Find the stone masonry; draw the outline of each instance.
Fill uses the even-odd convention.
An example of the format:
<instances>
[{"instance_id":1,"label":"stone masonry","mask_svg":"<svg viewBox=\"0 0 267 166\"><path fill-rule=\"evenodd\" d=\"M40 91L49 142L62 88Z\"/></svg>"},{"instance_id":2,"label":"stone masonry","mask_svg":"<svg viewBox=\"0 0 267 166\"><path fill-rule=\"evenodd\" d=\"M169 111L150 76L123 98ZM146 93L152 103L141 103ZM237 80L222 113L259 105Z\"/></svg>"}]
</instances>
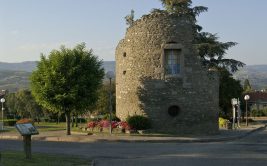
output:
<instances>
[{"instance_id":1,"label":"stone masonry","mask_svg":"<svg viewBox=\"0 0 267 166\"><path fill-rule=\"evenodd\" d=\"M151 120L154 131L163 132L170 132L180 134L214 134L218 132L219 91L218 77L215 73L202 67L200 61L197 56L192 44L193 38L191 24L184 18L176 15L163 12L156 12L144 16L134 22L132 26L128 28L124 39L119 42L116 51L116 114L121 120L125 120L128 116L137 115L142 115L146 116ZM180 73L176 75L167 75L165 71L165 65L164 50L173 49L179 50L180 56Z\"/></svg>"}]
</instances>

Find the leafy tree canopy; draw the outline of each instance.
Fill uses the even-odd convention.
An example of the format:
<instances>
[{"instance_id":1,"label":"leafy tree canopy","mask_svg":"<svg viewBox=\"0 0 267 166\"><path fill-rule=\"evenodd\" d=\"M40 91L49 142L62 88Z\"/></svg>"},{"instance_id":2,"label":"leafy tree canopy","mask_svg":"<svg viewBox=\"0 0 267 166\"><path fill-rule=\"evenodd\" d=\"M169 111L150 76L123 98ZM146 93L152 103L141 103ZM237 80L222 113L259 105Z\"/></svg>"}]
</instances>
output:
<instances>
[{"instance_id":1,"label":"leafy tree canopy","mask_svg":"<svg viewBox=\"0 0 267 166\"><path fill-rule=\"evenodd\" d=\"M6 103L10 114L16 115L23 118L30 118L34 119L41 115L42 114L42 110L40 106L36 103L30 91L26 89L25 90L21 90L15 93L11 93L7 94L7 103Z\"/></svg>"},{"instance_id":2,"label":"leafy tree canopy","mask_svg":"<svg viewBox=\"0 0 267 166\"><path fill-rule=\"evenodd\" d=\"M248 79L245 79L244 84L244 92L251 92L252 90L252 88Z\"/></svg>"},{"instance_id":3,"label":"leafy tree canopy","mask_svg":"<svg viewBox=\"0 0 267 166\"><path fill-rule=\"evenodd\" d=\"M199 6L193 7L191 9L192 1L190 0L160 0L167 11L171 13L177 13L181 15L186 15L191 21L196 22L196 16L200 15L199 14L208 10L208 8L203 6Z\"/></svg>"},{"instance_id":4,"label":"leafy tree canopy","mask_svg":"<svg viewBox=\"0 0 267 166\"><path fill-rule=\"evenodd\" d=\"M227 70L223 68L221 68L220 71L220 75L219 100L219 105L221 109L220 116L227 118L231 117L232 113L232 109L231 100L233 98L237 98L242 96L243 90L239 80L235 80L232 76L232 74Z\"/></svg>"},{"instance_id":5,"label":"leafy tree canopy","mask_svg":"<svg viewBox=\"0 0 267 166\"><path fill-rule=\"evenodd\" d=\"M109 113L109 93L111 89L112 97L112 110L115 114L116 107L115 104L115 82L112 82L111 87L110 86L108 82L105 82L98 91L98 99L96 103L92 109L94 114L101 115L103 115Z\"/></svg>"},{"instance_id":6,"label":"leafy tree canopy","mask_svg":"<svg viewBox=\"0 0 267 166\"><path fill-rule=\"evenodd\" d=\"M192 0L160 0L168 13L175 13L183 16L192 24L193 30L194 40L194 44L202 63L204 67L209 68L215 69L219 72L220 76L220 99L219 101L221 109L225 116L231 111L231 99L234 98L240 97L242 93L242 87L239 81L233 79L232 75L229 71L233 72L237 71L239 67L241 67L245 64L235 59L229 59L225 58L226 51L237 44L236 42L220 42L217 34L214 34L206 32L202 32L202 27L197 24L197 20L196 18L199 14L208 10L207 7L200 6L192 7Z\"/></svg>"},{"instance_id":7,"label":"leafy tree canopy","mask_svg":"<svg viewBox=\"0 0 267 166\"><path fill-rule=\"evenodd\" d=\"M99 61L97 57L93 55L92 50L86 50L85 42L78 45L72 49L69 49L63 46L58 50L54 50L50 53L48 57L41 55L41 59L37 66L37 70L32 73L31 78L31 87L33 95L38 103L51 111L62 112L66 114L67 128L67 134L70 134L69 130L70 114L71 112L85 110L95 103L97 100L97 91L101 85L104 74L104 69L101 67L102 61Z\"/></svg>"}]
</instances>

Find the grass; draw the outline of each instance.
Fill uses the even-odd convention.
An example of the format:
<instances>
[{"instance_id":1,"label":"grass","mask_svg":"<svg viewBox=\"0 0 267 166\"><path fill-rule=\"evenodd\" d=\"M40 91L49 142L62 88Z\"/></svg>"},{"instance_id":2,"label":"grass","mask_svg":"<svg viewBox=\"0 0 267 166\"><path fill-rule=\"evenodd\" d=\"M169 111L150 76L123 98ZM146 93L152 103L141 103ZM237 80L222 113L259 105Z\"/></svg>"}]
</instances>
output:
<instances>
[{"instance_id":1,"label":"grass","mask_svg":"<svg viewBox=\"0 0 267 166\"><path fill-rule=\"evenodd\" d=\"M92 161L89 159L81 158L76 156L56 155L40 153L33 153L32 155L32 159L25 159L25 156L23 152L19 152L9 151L8 152L4 152L0 153L1 155L0 161L0 165L7 166L78 166L76 165L83 166L90 166Z\"/></svg>"},{"instance_id":2,"label":"grass","mask_svg":"<svg viewBox=\"0 0 267 166\"><path fill-rule=\"evenodd\" d=\"M35 124L34 124L39 132L48 131L53 131L64 130L66 129L66 125L65 122L59 123L58 124L54 122L40 122L39 125L36 121Z\"/></svg>"},{"instance_id":3,"label":"grass","mask_svg":"<svg viewBox=\"0 0 267 166\"><path fill-rule=\"evenodd\" d=\"M39 132L57 131L66 130L66 123L64 122L58 123L58 124L54 122L40 122L39 125L36 121L34 125L36 127ZM9 126L5 126L5 130L3 131L0 130L0 134L2 132L17 132L16 128L12 126L13 127ZM80 129L75 127L70 129L73 130L79 131L78 130Z\"/></svg>"},{"instance_id":4,"label":"grass","mask_svg":"<svg viewBox=\"0 0 267 166\"><path fill-rule=\"evenodd\" d=\"M3 132L1 133L8 132L15 132L16 131L15 127L5 126L3 131L1 130L0 129L0 133Z\"/></svg>"}]
</instances>

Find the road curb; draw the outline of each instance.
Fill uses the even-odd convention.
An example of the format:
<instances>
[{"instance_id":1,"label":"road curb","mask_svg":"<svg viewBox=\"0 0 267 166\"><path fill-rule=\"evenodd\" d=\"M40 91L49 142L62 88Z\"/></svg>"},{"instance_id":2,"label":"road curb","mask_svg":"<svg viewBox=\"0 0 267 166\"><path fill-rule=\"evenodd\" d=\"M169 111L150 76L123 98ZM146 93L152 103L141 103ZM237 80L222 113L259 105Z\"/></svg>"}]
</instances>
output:
<instances>
[{"instance_id":1,"label":"road curb","mask_svg":"<svg viewBox=\"0 0 267 166\"><path fill-rule=\"evenodd\" d=\"M72 136L70 137L46 136L32 137L32 140L39 141L63 142L112 142L139 143L137 142L144 143L198 143L217 142L232 141L234 140L241 139L255 132L265 129L267 125L266 125L259 127L245 133L239 135L226 137L210 138L203 138L181 139L173 137L173 139L154 139L156 140L150 139L119 139L121 138L113 139L93 138L88 137L84 138ZM0 139L21 140L22 140L22 136L13 135L15 136L7 135L0 135Z\"/></svg>"},{"instance_id":2,"label":"road curb","mask_svg":"<svg viewBox=\"0 0 267 166\"><path fill-rule=\"evenodd\" d=\"M267 125L264 125L264 126L257 128L240 135L227 137L215 138L211 138L193 139L185 139L181 140L177 139L161 140L124 140L116 139L118 140L102 139L96 139L96 141L103 142L138 142L158 143L201 143L214 142L218 142L231 141L243 138L253 133L261 130L265 128L266 128Z\"/></svg>"}]
</instances>

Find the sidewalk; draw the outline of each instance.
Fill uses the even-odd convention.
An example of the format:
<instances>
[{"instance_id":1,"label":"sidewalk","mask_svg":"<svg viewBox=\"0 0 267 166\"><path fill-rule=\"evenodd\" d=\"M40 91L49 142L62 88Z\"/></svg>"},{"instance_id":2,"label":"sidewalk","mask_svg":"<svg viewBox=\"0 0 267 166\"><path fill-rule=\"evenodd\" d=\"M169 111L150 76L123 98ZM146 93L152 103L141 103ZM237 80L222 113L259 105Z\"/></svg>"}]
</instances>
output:
<instances>
[{"instance_id":1,"label":"sidewalk","mask_svg":"<svg viewBox=\"0 0 267 166\"><path fill-rule=\"evenodd\" d=\"M141 136L133 135L135 136L124 134L126 135L88 135L85 133L72 132L72 135L69 136L65 135L65 131L58 131L42 132L38 135L32 136L32 140L45 141L50 141L73 142L97 142L102 141L117 142L144 142L161 143L165 143L175 142L179 143L200 142L214 142L229 141L242 138L254 132L264 129L266 126L266 124L259 124L257 125L251 125L247 127L239 128L241 129L232 130L220 129L220 134L212 136L187 137L179 137L153 136L139 135ZM22 140L22 138L18 132L5 132L0 134L0 139L5 139Z\"/></svg>"}]
</instances>

